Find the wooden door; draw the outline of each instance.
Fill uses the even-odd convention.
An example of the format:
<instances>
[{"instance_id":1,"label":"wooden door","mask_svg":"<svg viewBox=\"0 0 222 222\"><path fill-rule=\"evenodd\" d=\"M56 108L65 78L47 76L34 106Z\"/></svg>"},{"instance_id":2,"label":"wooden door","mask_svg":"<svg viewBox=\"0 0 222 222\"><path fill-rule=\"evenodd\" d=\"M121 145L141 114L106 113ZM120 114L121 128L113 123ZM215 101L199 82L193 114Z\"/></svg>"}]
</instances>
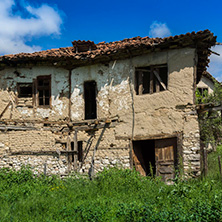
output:
<instances>
[{"instance_id":1,"label":"wooden door","mask_svg":"<svg viewBox=\"0 0 222 222\"><path fill-rule=\"evenodd\" d=\"M167 181L173 179L175 175L176 155L176 151L177 139L175 138L171 138L169 139L165 139L155 140L155 154L156 170L156 174L157 176L161 176L164 181Z\"/></svg>"},{"instance_id":2,"label":"wooden door","mask_svg":"<svg viewBox=\"0 0 222 222\"><path fill-rule=\"evenodd\" d=\"M135 148L132 150L133 161L136 171L140 172L141 175L146 176L146 169L144 163L144 159L142 155L141 148L142 147L136 147L136 150Z\"/></svg>"}]
</instances>

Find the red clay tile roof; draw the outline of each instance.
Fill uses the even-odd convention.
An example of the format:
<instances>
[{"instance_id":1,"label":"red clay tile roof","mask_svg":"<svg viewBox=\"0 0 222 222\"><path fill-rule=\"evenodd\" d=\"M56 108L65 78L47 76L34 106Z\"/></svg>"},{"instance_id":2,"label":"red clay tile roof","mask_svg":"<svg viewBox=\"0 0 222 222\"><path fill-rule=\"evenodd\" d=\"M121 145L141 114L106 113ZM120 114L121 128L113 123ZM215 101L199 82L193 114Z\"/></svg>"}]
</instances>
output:
<instances>
[{"instance_id":1,"label":"red clay tile roof","mask_svg":"<svg viewBox=\"0 0 222 222\"><path fill-rule=\"evenodd\" d=\"M73 47L69 47L54 49L31 53L21 53L13 55L8 55L0 56L0 68L11 66L22 66L26 64L31 64L33 65L46 63L69 69L77 66L86 65L99 62L107 62L114 59L128 58L134 56L145 54L151 52L172 49L188 47L196 48L198 56L198 75L201 75L203 71L205 71L209 61L208 57L210 53L209 48L216 44L216 37L208 30L195 32L162 38L136 37L108 43L103 42L96 44L90 41L73 41ZM88 43L87 44L93 46L87 52L85 48L82 53L76 49L76 45Z\"/></svg>"}]
</instances>

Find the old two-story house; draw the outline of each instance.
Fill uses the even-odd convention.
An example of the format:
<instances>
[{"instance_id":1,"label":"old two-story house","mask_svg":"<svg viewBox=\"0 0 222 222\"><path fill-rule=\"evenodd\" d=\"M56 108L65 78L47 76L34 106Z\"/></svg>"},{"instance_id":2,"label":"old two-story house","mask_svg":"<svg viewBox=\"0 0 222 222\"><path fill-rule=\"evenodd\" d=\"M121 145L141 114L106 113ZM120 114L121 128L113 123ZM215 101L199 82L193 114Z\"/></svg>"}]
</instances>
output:
<instances>
[{"instance_id":1,"label":"old two-story house","mask_svg":"<svg viewBox=\"0 0 222 222\"><path fill-rule=\"evenodd\" d=\"M104 42L96 44L90 41L74 41L72 47L54 49L32 53L24 53L0 56L0 167L8 167L18 169L23 165L29 164L36 173L65 174L74 171L83 172L92 174L102 170L106 167L115 166L126 168L135 168L143 175L148 175L152 173L162 176L165 180L174 178L176 168L180 165L186 173L195 176L200 174L200 142L198 120L195 104L195 89L209 61L210 47L215 44L216 38L210 31L206 30L172 37L162 38L137 37L109 43Z\"/></svg>"}]
</instances>

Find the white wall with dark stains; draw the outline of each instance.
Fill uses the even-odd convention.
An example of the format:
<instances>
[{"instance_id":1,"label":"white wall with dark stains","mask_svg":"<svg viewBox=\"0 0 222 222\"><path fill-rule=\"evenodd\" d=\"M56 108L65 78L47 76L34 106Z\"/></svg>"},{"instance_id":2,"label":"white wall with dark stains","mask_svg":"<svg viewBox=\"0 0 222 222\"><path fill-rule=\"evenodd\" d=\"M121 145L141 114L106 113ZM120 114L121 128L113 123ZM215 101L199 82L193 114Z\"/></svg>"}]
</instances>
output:
<instances>
[{"instance_id":1,"label":"white wall with dark stains","mask_svg":"<svg viewBox=\"0 0 222 222\"><path fill-rule=\"evenodd\" d=\"M3 118L7 118L12 112L12 118L37 118L61 119L65 119L68 115L68 99L69 91L68 72L67 70L51 67L34 67L30 68L5 69L0 72L0 101L2 105L0 108L0 113L11 99L13 102L13 109L10 107L3 117ZM16 105L17 89L17 83L31 83L39 76L43 76L45 75L51 75L51 108L42 108L36 107L34 111L34 108L20 107Z\"/></svg>"}]
</instances>

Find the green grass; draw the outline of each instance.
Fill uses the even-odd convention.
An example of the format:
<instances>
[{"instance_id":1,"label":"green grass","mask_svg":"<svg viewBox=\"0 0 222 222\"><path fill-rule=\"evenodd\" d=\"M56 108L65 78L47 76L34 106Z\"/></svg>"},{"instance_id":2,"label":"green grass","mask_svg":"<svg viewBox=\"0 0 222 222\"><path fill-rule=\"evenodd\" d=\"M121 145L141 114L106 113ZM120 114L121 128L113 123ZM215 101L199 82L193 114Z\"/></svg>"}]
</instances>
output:
<instances>
[{"instance_id":1,"label":"green grass","mask_svg":"<svg viewBox=\"0 0 222 222\"><path fill-rule=\"evenodd\" d=\"M15 171L4 169L0 169L0 221L62 221L222 221L222 182L212 175L201 180L199 179L186 181L182 181L176 178L174 185L165 185L159 178L153 179L149 177L141 177L137 172L129 170L121 170L116 168L105 170L101 173L92 181L85 177L81 176L75 176L62 180L56 177L34 176L29 169L24 168L19 171ZM219 154L209 155L209 167L211 162ZM222 152L220 147L219 152Z\"/></svg>"},{"instance_id":2,"label":"green grass","mask_svg":"<svg viewBox=\"0 0 222 222\"><path fill-rule=\"evenodd\" d=\"M208 154L208 173L207 177L211 179L216 179L216 180L220 179L219 169L218 156L221 156L221 165L222 163L222 145L220 145L219 147L218 145L216 152L211 152L213 153Z\"/></svg>"}]
</instances>

